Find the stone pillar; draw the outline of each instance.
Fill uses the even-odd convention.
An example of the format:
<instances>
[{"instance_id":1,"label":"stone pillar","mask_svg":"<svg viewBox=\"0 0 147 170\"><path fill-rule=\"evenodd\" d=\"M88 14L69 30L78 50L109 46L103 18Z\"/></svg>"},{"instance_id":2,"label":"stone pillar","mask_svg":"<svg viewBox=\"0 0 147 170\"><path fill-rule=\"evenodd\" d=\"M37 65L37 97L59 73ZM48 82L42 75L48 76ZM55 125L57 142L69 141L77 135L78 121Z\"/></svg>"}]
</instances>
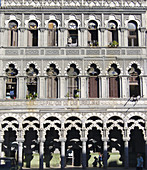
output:
<instances>
[{"instance_id":1,"label":"stone pillar","mask_svg":"<svg viewBox=\"0 0 147 170\"><path fill-rule=\"evenodd\" d=\"M124 143L124 167L127 168L129 167L129 151L128 144L128 140L125 140Z\"/></svg>"},{"instance_id":2,"label":"stone pillar","mask_svg":"<svg viewBox=\"0 0 147 170\"><path fill-rule=\"evenodd\" d=\"M65 47L65 46L67 43L67 32L66 28L60 28L60 33L61 31L60 36L61 34L60 41L61 47Z\"/></svg>"},{"instance_id":3,"label":"stone pillar","mask_svg":"<svg viewBox=\"0 0 147 170\"><path fill-rule=\"evenodd\" d=\"M24 137L23 132L21 128L23 127L21 126L19 127L22 127L18 129L17 137L16 141L17 139L18 145L18 165L20 168L21 169L22 168L23 154L23 147Z\"/></svg>"},{"instance_id":4,"label":"stone pillar","mask_svg":"<svg viewBox=\"0 0 147 170\"><path fill-rule=\"evenodd\" d=\"M84 35L86 28L80 28L81 34L81 41L80 46L83 46L81 47L85 46L86 41L85 43L86 39L87 41L87 36ZM86 46L87 46L87 45L86 44Z\"/></svg>"},{"instance_id":5,"label":"stone pillar","mask_svg":"<svg viewBox=\"0 0 147 170\"><path fill-rule=\"evenodd\" d=\"M19 39L18 40L18 46L22 47L27 46L27 41L24 41L24 37L25 39L28 38L24 36L26 36L25 33L25 28L20 28L20 32L19 30L20 35L18 34ZM25 42L25 43L24 44L24 42Z\"/></svg>"},{"instance_id":6,"label":"stone pillar","mask_svg":"<svg viewBox=\"0 0 147 170\"><path fill-rule=\"evenodd\" d=\"M100 28L101 34L101 38L100 42L101 46L107 46L108 45L107 42L108 44L107 38L108 36L106 34L106 30L105 32L106 28Z\"/></svg>"},{"instance_id":7,"label":"stone pillar","mask_svg":"<svg viewBox=\"0 0 147 170\"><path fill-rule=\"evenodd\" d=\"M2 144L4 140L3 138L4 134L3 130L2 129L1 127L0 130L0 157L3 157L2 150ZM0 126L1 126L1 125L0 124Z\"/></svg>"},{"instance_id":8,"label":"stone pillar","mask_svg":"<svg viewBox=\"0 0 147 170\"><path fill-rule=\"evenodd\" d=\"M0 99L3 99L4 97L4 90L5 92L4 88L5 90L4 86L6 86L5 82L4 77L0 77Z\"/></svg>"},{"instance_id":9,"label":"stone pillar","mask_svg":"<svg viewBox=\"0 0 147 170\"><path fill-rule=\"evenodd\" d=\"M124 29L124 47L128 47L128 29Z\"/></svg>"},{"instance_id":10,"label":"stone pillar","mask_svg":"<svg viewBox=\"0 0 147 170\"><path fill-rule=\"evenodd\" d=\"M102 98L107 98L108 96L108 86L107 77L101 77L102 86L101 84L102 90L101 88L102 92Z\"/></svg>"},{"instance_id":11,"label":"stone pillar","mask_svg":"<svg viewBox=\"0 0 147 170\"><path fill-rule=\"evenodd\" d=\"M147 140L146 138L145 145L145 158L144 163L145 161L145 167L143 168L147 169Z\"/></svg>"},{"instance_id":12,"label":"stone pillar","mask_svg":"<svg viewBox=\"0 0 147 170\"><path fill-rule=\"evenodd\" d=\"M18 86L17 84L18 92L18 98L21 99L25 99L26 98L25 95L25 84L26 86L25 82L25 78L23 77L18 77Z\"/></svg>"},{"instance_id":13,"label":"stone pillar","mask_svg":"<svg viewBox=\"0 0 147 170\"><path fill-rule=\"evenodd\" d=\"M126 77L122 77L122 98L128 98L128 90L129 92L128 88L129 88L128 82L128 78Z\"/></svg>"},{"instance_id":14,"label":"stone pillar","mask_svg":"<svg viewBox=\"0 0 147 170\"><path fill-rule=\"evenodd\" d=\"M40 81L39 82L39 88L40 86L39 90L40 88L39 93L39 98L44 99L45 97L45 91L46 93L45 84L45 77L39 77Z\"/></svg>"},{"instance_id":15,"label":"stone pillar","mask_svg":"<svg viewBox=\"0 0 147 170\"><path fill-rule=\"evenodd\" d=\"M67 87L66 78L64 77L60 77L60 98L65 98L66 95L68 90L67 91Z\"/></svg>"},{"instance_id":16,"label":"stone pillar","mask_svg":"<svg viewBox=\"0 0 147 170\"><path fill-rule=\"evenodd\" d=\"M125 28L120 28L121 34L121 41L119 41L119 46L123 47L124 45L125 47L124 42L125 42L124 39L124 34Z\"/></svg>"},{"instance_id":17,"label":"stone pillar","mask_svg":"<svg viewBox=\"0 0 147 170\"><path fill-rule=\"evenodd\" d=\"M86 143L87 139L86 138L84 139L83 137L82 142L82 166L84 170L86 167Z\"/></svg>"},{"instance_id":18,"label":"stone pillar","mask_svg":"<svg viewBox=\"0 0 147 170\"><path fill-rule=\"evenodd\" d=\"M43 168L43 159L44 151L44 147L45 137L43 128L40 129L39 140L39 148L40 146L39 151L40 151L39 154L40 160L39 165L39 169L42 170Z\"/></svg>"},{"instance_id":19,"label":"stone pillar","mask_svg":"<svg viewBox=\"0 0 147 170\"><path fill-rule=\"evenodd\" d=\"M103 165L106 170L107 167L107 140L103 140Z\"/></svg>"},{"instance_id":20,"label":"stone pillar","mask_svg":"<svg viewBox=\"0 0 147 170\"><path fill-rule=\"evenodd\" d=\"M81 77L81 98L86 98L88 93L87 90L87 84L86 77Z\"/></svg>"},{"instance_id":21,"label":"stone pillar","mask_svg":"<svg viewBox=\"0 0 147 170\"><path fill-rule=\"evenodd\" d=\"M38 46L43 47L45 46L44 41L45 43L44 38L45 28L41 28L39 29L40 31L40 35L39 33L40 37L38 40L39 42L38 41Z\"/></svg>"},{"instance_id":22,"label":"stone pillar","mask_svg":"<svg viewBox=\"0 0 147 170\"><path fill-rule=\"evenodd\" d=\"M145 34L146 28L142 27L144 28L140 28L141 40L141 46L145 46Z\"/></svg>"}]
</instances>

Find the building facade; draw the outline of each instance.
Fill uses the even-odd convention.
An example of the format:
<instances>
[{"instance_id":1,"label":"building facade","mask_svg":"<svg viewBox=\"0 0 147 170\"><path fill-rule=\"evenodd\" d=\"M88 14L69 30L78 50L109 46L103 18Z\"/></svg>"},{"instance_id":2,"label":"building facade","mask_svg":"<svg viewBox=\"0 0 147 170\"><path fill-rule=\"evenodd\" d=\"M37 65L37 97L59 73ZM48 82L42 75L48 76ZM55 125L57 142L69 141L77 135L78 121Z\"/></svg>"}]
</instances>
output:
<instances>
[{"instance_id":1,"label":"building facade","mask_svg":"<svg viewBox=\"0 0 147 170\"><path fill-rule=\"evenodd\" d=\"M103 166L120 166L129 167L136 166L136 157L137 153L143 154L144 162L144 167L147 167L147 49L146 45L147 13L147 0L96 0L92 1L88 0L20 0L1 0L0 19L0 157L7 156L16 158L20 166L29 168L35 166L41 169L48 167L55 166L63 168L67 166L82 166L83 168L92 166L93 159L99 153L103 153Z\"/></svg>"}]
</instances>

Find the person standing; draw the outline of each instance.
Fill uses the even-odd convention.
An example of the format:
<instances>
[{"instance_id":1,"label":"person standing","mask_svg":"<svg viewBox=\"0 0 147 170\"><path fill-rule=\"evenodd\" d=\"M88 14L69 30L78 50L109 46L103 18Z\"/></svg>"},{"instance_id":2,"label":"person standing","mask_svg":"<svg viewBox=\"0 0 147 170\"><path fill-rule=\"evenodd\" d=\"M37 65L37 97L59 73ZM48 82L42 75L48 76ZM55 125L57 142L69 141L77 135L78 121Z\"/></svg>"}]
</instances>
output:
<instances>
[{"instance_id":1,"label":"person standing","mask_svg":"<svg viewBox=\"0 0 147 170\"><path fill-rule=\"evenodd\" d=\"M139 154L137 154L137 165L136 170L143 170L143 157Z\"/></svg>"},{"instance_id":2,"label":"person standing","mask_svg":"<svg viewBox=\"0 0 147 170\"><path fill-rule=\"evenodd\" d=\"M103 167L102 166L102 156L100 152L99 155L99 161L98 159L99 163L99 168Z\"/></svg>"}]
</instances>

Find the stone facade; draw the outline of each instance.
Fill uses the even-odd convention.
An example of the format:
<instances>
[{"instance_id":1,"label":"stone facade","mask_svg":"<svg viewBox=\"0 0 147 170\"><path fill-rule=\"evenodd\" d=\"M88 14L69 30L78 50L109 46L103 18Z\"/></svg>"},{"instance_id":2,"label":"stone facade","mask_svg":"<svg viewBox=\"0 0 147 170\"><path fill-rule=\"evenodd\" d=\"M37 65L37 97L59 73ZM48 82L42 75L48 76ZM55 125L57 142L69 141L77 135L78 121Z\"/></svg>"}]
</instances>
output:
<instances>
[{"instance_id":1,"label":"stone facade","mask_svg":"<svg viewBox=\"0 0 147 170\"><path fill-rule=\"evenodd\" d=\"M146 15L147 7L146 1L136 0L119 1L97 0L92 1L84 0L56 0L52 1L46 0L38 0L34 1L30 0L1 0L0 19L0 131L0 156L11 156L16 157L20 166L32 167L32 163L34 159L35 155L39 155L39 168L49 167L54 153L60 153L60 159L59 166L62 168L69 165L87 167L91 165L89 160L93 160L93 156L99 153L103 153L103 166L123 166L127 168L136 165L136 157L137 153L142 153L144 160L144 165L147 169L147 56L146 39L147 19ZM118 158L113 160L114 154L118 154Z\"/></svg>"}]
</instances>

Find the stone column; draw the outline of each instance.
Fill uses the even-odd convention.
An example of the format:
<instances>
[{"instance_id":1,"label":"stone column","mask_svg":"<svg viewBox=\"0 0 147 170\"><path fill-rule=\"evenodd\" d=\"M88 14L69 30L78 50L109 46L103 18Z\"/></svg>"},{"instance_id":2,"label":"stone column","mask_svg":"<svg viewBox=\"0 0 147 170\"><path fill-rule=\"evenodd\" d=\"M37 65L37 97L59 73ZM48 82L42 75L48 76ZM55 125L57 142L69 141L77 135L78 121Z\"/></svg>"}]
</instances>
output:
<instances>
[{"instance_id":1,"label":"stone column","mask_svg":"<svg viewBox=\"0 0 147 170\"><path fill-rule=\"evenodd\" d=\"M87 36L84 35L86 28L80 28L81 36L81 41L80 46L83 46L81 47L85 46L86 41L85 43L86 39L87 41ZM87 46L87 45L86 44L86 46Z\"/></svg>"},{"instance_id":2,"label":"stone column","mask_svg":"<svg viewBox=\"0 0 147 170\"><path fill-rule=\"evenodd\" d=\"M45 84L45 77L39 77L40 81L39 82L39 88L40 86L39 90L40 88L39 93L39 98L44 99L45 97L45 91L46 93Z\"/></svg>"},{"instance_id":3,"label":"stone column","mask_svg":"<svg viewBox=\"0 0 147 170\"><path fill-rule=\"evenodd\" d=\"M141 29L140 27L141 40L141 46L145 46L145 34L146 28L142 27Z\"/></svg>"},{"instance_id":4,"label":"stone column","mask_svg":"<svg viewBox=\"0 0 147 170\"><path fill-rule=\"evenodd\" d=\"M44 38L45 28L41 28L39 29L40 31L40 35L39 33L40 37L38 40L38 46L43 47L45 46L44 42Z\"/></svg>"},{"instance_id":5,"label":"stone column","mask_svg":"<svg viewBox=\"0 0 147 170\"><path fill-rule=\"evenodd\" d=\"M81 77L81 98L86 98L87 96L87 92L88 94L87 89L87 84L86 77Z\"/></svg>"},{"instance_id":6,"label":"stone column","mask_svg":"<svg viewBox=\"0 0 147 170\"><path fill-rule=\"evenodd\" d=\"M107 167L107 139L103 140L103 163L105 170Z\"/></svg>"},{"instance_id":7,"label":"stone column","mask_svg":"<svg viewBox=\"0 0 147 170\"><path fill-rule=\"evenodd\" d=\"M108 44L107 39L108 36L106 34L106 30L105 32L106 28L100 28L101 34L101 38L100 42L101 46L107 46L108 45L107 42Z\"/></svg>"},{"instance_id":8,"label":"stone column","mask_svg":"<svg viewBox=\"0 0 147 170\"><path fill-rule=\"evenodd\" d=\"M124 39L124 34L125 28L120 28L121 34L121 42L119 39L119 46L123 47L124 45L125 47L124 42L125 42Z\"/></svg>"},{"instance_id":9,"label":"stone column","mask_svg":"<svg viewBox=\"0 0 147 170\"><path fill-rule=\"evenodd\" d=\"M122 77L122 98L127 98L128 96L128 89L129 87L128 82L128 78L126 77Z\"/></svg>"},{"instance_id":10,"label":"stone column","mask_svg":"<svg viewBox=\"0 0 147 170\"><path fill-rule=\"evenodd\" d=\"M2 126L0 129L0 157L3 157L2 150L2 144L4 140L3 138L4 134L3 129L2 131ZM0 124L0 126L1 126L1 125Z\"/></svg>"},{"instance_id":11,"label":"stone column","mask_svg":"<svg viewBox=\"0 0 147 170\"><path fill-rule=\"evenodd\" d=\"M107 77L101 77L101 81L102 85L101 84L102 90L101 88L102 92L102 98L107 98L108 96L108 86Z\"/></svg>"},{"instance_id":12,"label":"stone column","mask_svg":"<svg viewBox=\"0 0 147 170\"><path fill-rule=\"evenodd\" d=\"M19 128L18 131L17 135L17 139L16 139L18 143L18 165L20 168L21 169L22 168L23 154L23 147L24 137L23 132L21 128Z\"/></svg>"},{"instance_id":13,"label":"stone column","mask_svg":"<svg viewBox=\"0 0 147 170\"><path fill-rule=\"evenodd\" d=\"M60 98L65 98L66 95L68 90L67 91L67 87L66 78L64 77L60 77Z\"/></svg>"},{"instance_id":14,"label":"stone column","mask_svg":"<svg viewBox=\"0 0 147 170\"><path fill-rule=\"evenodd\" d=\"M18 35L19 39L18 40L18 46L22 47L27 46L27 42L26 40L24 44L24 38L26 39L28 37L25 37L27 35L24 35L25 31L25 28L20 28L20 32L19 30L20 35Z\"/></svg>"},{"instance_id":15,"label":"stone column","mask_svg":"<svg viewBox=\"0 0 147 170\"><path fill-rule=\"evenodd\" d=\"M145 167L143 168L147 169L147 140L146 138L145 145L145 158L144 163L145 161Z\"/></svg>"},{"instance_id":16,"label":"stone column","mask_svg":"<svg viewBox=\"0 0 147 170\"><path fill-rule=\"evenodd\" d=\"M40 160L39 165L39 169L42 170L43 168L43 159L44 151L44 147L45 137L43 128L40 129L39 140L39 148L40 146L39 152L40 150L39 154Z\"/></svg>"},{"instance_id":17,"label":"stone column","mask_svg":"<svg viewBox=\"0 0 147 170\"><path fill-rule=\"evenodd\" d=\"M60 28L60 33L61 31L60 36L61 34L60 39L60 43L61 47L65 47L65 46L67 43L67 32L66 28Z\"/></svg>"},{"instance_id":18,"label":"stone column","mask_svg":"<svg viewBox=\"0 0 147 170\"><path fill-rule=\"evenodd\" d=\"M18 92L18 98L21 99L25 99L25 89L24 91L25 87L25 84L26 86L25 81L25 77L18 77L18 86L17 84Z\"/></svg>"},{"instance_id":19,"label":"stone column","mask_svg":"<svg viewBox=\"0 0 147 170\"><path fill-rule=\"evenodd\" d=\"M4 79L4 77L0 77L0 99L3 99L4 97L4 88L5 90L4 86L6 86Z\"/></svg>"},{"instance_id":20,"label":"stone column","mask_svg":"<svg viewBox=\"0 0 147 170\"><path fill-rule=\"evenodd\" d=\"M127 168L129 167L129 151L128 144L128 140L125 140L124 143L124 167Z\"/></svg>"}]
</instances>

